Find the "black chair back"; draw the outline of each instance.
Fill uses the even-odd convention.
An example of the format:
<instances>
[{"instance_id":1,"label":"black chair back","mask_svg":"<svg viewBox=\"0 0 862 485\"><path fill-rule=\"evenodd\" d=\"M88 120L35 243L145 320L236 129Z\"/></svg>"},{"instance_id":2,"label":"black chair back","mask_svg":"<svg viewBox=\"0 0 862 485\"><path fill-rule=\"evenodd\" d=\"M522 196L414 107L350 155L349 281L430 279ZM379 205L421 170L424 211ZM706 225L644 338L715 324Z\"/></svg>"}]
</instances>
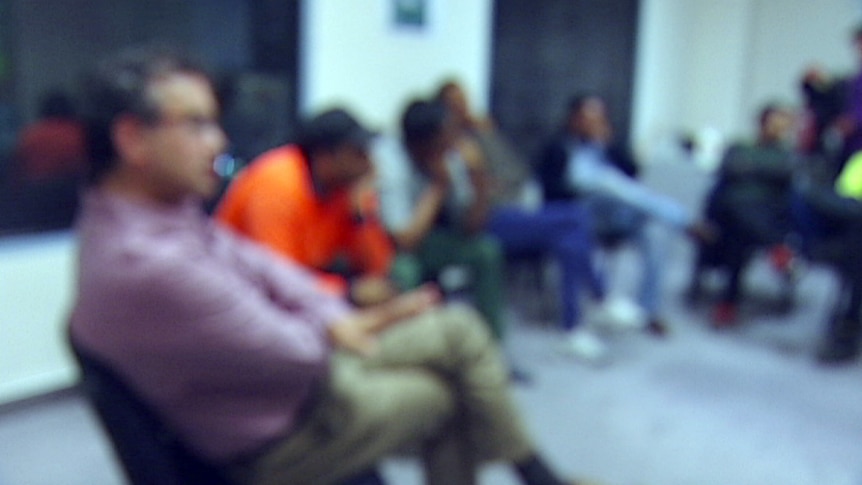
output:
<instances>
[{"instance_id":1,"label":"black chair back","mask_svg":"<svg viewBox=\"0 0 862 485\"><path fill-rule=\"evenodd\" d=\"M236 485L217 468L198 458L185 447L171 430L166 428L151 408L106 365L98 359L88 354L72 342L71 346L81 371L81 389L93 405L101 423L108 435L130 483L134 485Z\"/></svg>"}]
</instances>

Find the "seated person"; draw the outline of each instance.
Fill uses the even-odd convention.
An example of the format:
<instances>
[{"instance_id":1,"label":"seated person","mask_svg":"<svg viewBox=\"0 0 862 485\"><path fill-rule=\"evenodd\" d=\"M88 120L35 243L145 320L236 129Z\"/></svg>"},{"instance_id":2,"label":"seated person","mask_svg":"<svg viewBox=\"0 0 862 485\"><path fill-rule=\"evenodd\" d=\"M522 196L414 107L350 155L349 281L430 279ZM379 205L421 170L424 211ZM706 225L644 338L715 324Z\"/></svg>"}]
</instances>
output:
<instances>
[{"instance_id":1,"label":"seated person","mask_svg":"<svg viewBox=\"0 0 862 485\"><path fill-rule=\"evenodd\" d=\"M61 92L50 92L40 102L39 119L21 129L12 152L7 159L5 150L0 159L0 232L67 229L72 225L77 207L79 186L86 171L86 136L84 124L76 116L73 100Z\"/></svg>"},{"instance_id":2,"label":"seated person","mask_svg":"<svg viewBox=\"0 0 862 485\"><path fill-rule=\"evenodd\" d=\"M717 227L719 235L712 242L700 244L689 293L690 298L696 298L701 290L701 274L707 266L725 267L728 273L727 284L713 315L713 325L719 327L730 325L735 321L742 271L751 253L757 248L769 248L770 261L783 274L788 275L793 252L786 242L791 231L790 196L793 174L793 156L787 145L789 132L793 125L792 113L779 105L769 104L760 111L757 138L753 143L736 143L727 149L718 172L716 182L707 198L706 217Z\"/></svg>"},{"instance_id":3,"label":"seated person","mask_svg":"<svg viewBox=\"0 0 862 485\"><path fill-rule=\"evenodd\" d=\"M827 165L827 169L832 177L836 176L841 156L841 137L837 122L843 113L848 89L848 79L832 76L817 66L811 66L804 71L798 84L799 92L805 103L800 111L800 124L796 150L807 157L817 156L824 160Z\"/></svg>"},{"instance_id":4,"label":"seated person","mask_svg":"<svg viewBox=\"0 0 862 485\"><path fill-rule=\"evenodd\" d=\"M464 91L455 81L447 81L438 90L437 98L444 103L453 117L459 133L456 145L464 158L474 157L479 159L477 166L488 172L491 182L492 205L487 228L499 240L506 254L536 253L551 254L561 269L560 297L562 322L561 326L566 332L564 350L588 361L604 360L608 351L605 346L592 331L581 325L580 308L581 290L586 287L591 297L600 304L598 320L619 326L634 325L636 321L631 302L618 298L606 298L605 286L593 264L593 229L590 215L585 206L576 201L556 201L536 206L524 200L525 187L531 176L531 169L495 128L490 120L478 118L471 113Z\"/></svg>"},{"instance_id":5,"label":"seated person","mask_svg":"<svg viewBox=\"0 0 862 485\"><path fill-rule=\"evenodd\" d=\"M51 92L41 101L39 119L22 130L17 141L14 154L15 164L14 175L17 183L36 183L64 177L76 178L84 173L86 161L86 146L84 125L77 117L72 99L62 92Z\"/></svg>"},{"instance_id":6,"label":"seated person","mask_svg":"<svg viewBox=\"0 0 862 485\"><path fill-rule=\"evenodd\" d=\"M478 166L479 160L461 158L455 150L456 135L454 120L443 104L435 101L418 100L410 103L401 117L402 141L385 139L377 147L374 158L379 179L380 203L383 221L396 244L399 254L393 271L402 287L411 288L430 278L436 277L445 267L453 265L463 266L470 270L471 288L477 308L489 324L497 340L503 340L503 255L499 242L486 231L490 204L490 189L487 174Z\"/></svg>"},{"instance_id":7,"label":"seated person","mask_svg":"<svg viewBox=\"0 0 862 485\"><path fill-rule=\"evenodd\" d=\"M674 200L651 190L636 179L638 167L627 151L612 143L613 133L603 100L598 95L585 94L574 96L569 104L562 130L543 147L535 165L538 179L542 186L546 203L579 200L590 209L596 237L604 243L614 243L623 238L634 240L644 263L639 299L644 323L653 333L664 334L667 328L660 314L661 278L660 249L647 230L647 221L656 220L695 237L705 237L709 231L696 220L689 210Z\"/></svg>"},{"instance_id":8,"label":"seated person","mask_svg":"<svg viewBox=\"0 0 862 485\"><path fill-rule=\"evenodd\" d=\"M817 353L817 359L822 363L831 365L851 363L859 356L862 325L859 314L862 309L862 256L859 251L862 241L862 154L858 153L848 160L831 188L815 183L808 184L796 193L793 206L794 218L803 242L803 251L816 259L825 259L836 269L842 285L843 292L836 300L838 307L829 322Z\"/></svg>"},{"instance_id":9,"label":"seated person","mask_svg":"<svg viewBox=\"0 0 862 485\"><path fill-rule=\"evenodd\" d=\"M345 110L335 109L318 114L302 125L296 144L278 147L261 155L235 177L216 209L216 217L238 233L257 241L300 264L313 269L336 291L345 292L354 302L362 305L380 302L394 295L394 288L389 284L388 276L394 252L390 239L376 215L376 196L370 180L371 164L367 150L373 135Z\"/></svg>"},{"instance_id":10,"label":"seated person","mask_svg":"<svg viewBox=\"0 0 862 485\"><path fill-rule=\"evenodd\" d=\"M365 309L354 309L343 299L320 290L316 279L300 266L230 232L206 217L200 200L212 196L220 183L212 164L226 145L212 83L200 67L163 49L134 48L102 63L86 85L92 118L90 144L92 175L78 223L80 238L77 287L69 334L78 347L108 365L139 393L198 455L223 467L242 484L330 484L363 469L409 441L420 441L428 484L476 484L476 465L483 460L506 460L526 485L563 484L539 457L508 394L505 371L496 348L476 313L465 307L438 308L436 292L426 287Z\"/></svg>"}]
</instances>

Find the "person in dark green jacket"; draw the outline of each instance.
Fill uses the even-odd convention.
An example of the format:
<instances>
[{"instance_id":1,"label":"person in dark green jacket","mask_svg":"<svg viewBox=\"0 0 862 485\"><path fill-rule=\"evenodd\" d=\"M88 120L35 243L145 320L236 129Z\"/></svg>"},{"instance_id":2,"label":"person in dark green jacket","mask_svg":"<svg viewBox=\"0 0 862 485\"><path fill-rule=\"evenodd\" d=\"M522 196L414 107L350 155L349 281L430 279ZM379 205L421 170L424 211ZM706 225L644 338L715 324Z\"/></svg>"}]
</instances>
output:
<instances>
[{"instance_id":1,"label":"person in dark green jacket","mask_svg":"<svg viewBox=\"0 0 862 485\"><path fill-rule=\"evenodd\" d=\"M691 298L699 297L700 281L704 269L709 266L724 268L728 273L727 284L713 314L713 325L720 328L736 323L736 308L740 294L741 274L751 254L758 248L767 248L772 264L782 272L787 272L794 253L786 241L791 228L790 197L793 175L793 155L787 143L794 117L789 110L777 104L768 104L760 112L757 138L753 142L735 143L727 149L721 163L716 182L706 200L706 217L718 227L719 235L714 241L700 244L690 291Z\"/></svg>"}]
</instances>

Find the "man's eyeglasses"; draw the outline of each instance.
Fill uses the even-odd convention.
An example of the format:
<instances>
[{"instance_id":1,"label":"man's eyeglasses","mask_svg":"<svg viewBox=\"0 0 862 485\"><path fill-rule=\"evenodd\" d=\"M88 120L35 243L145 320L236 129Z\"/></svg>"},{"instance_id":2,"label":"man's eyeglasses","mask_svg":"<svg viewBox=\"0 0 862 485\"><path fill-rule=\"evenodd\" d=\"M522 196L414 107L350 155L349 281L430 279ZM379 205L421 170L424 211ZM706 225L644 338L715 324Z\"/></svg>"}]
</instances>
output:
<instances>
[{"instance_id":1,"label":"man's eyeglasses","mask_svg":"<svg viewBox=\"0 0 862 485\"><path fill-rule=\"evenodd\" d=\"M201 135L215 131L220 131L222 128L218 119L200 115L185 115L187 116L171 117L163 116L157 118L149 123L152 126L179 127L184 130L196 135Z\"/></svg>"}]
</instances>

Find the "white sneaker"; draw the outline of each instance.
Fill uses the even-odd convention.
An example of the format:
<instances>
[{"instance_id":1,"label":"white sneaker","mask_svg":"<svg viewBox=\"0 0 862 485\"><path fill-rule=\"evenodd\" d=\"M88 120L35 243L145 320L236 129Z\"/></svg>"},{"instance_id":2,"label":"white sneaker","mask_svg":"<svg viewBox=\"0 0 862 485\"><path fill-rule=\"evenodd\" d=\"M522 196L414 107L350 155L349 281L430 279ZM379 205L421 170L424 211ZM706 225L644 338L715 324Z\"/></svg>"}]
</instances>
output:
<instances>
[{"instance_id":1,"label":"white sneaker","mask_svg":"<svg viewBox=\"0 0 862 485\"><path fill-rule=\"evenodd\" d=\"M599 325L606 328L614 330L639 330L645 328L648 322L648 318L644 309L630 299L617 296L605 298L598 308L595 314L595 322Z\"/></svg>"},{"instance_id":2,"label":"white sneaker","mask_svg":"<svg viewBox=\"0 0 862 485\"><path fill-rule=\"evenodd\" d=\"M567 354L591 363L597 363L606 359L608 353L606 344L593 332L586 328L578 328L568 333L562 343L562 351Z\"/></svg>"}]
</instances>

